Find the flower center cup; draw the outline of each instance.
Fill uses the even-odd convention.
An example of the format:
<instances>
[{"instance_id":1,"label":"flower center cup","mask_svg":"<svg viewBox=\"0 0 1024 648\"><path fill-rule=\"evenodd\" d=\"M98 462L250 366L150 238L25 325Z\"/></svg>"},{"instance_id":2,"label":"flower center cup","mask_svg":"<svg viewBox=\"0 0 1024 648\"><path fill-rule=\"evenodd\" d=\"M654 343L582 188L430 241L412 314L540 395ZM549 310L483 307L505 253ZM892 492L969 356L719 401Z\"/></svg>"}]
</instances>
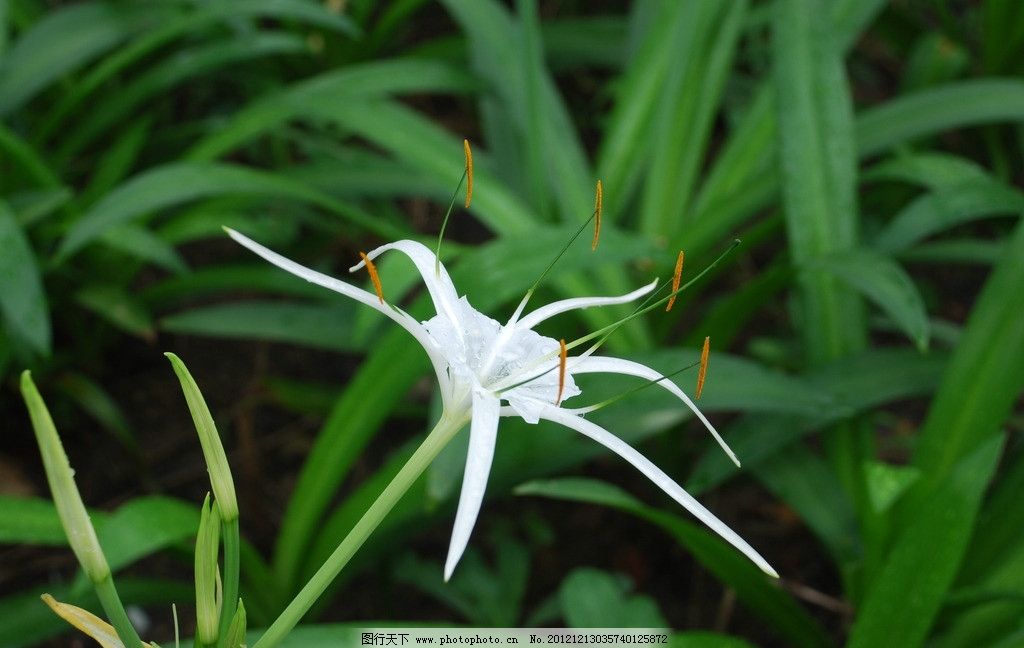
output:
<instances>
[{"instance_id":1,"label":"flower center cup","mask_svg":"<svg viewBox=\"0 0 1024 648\"><path fill-rule=\"evenodd\" d=\"M558 362L559 341L528 329L502 326L499 322L477 311L462 297L455 306L459 324L440 314L423 323L438 352L446 360L451 381L451 403L465 402L473 389L482 389L507 402L517 414L530 423L538 423L540 409L557 402L559 387ZM582 393L567 371L562 391L562 400Z\"/></svg>"}]
</instances>

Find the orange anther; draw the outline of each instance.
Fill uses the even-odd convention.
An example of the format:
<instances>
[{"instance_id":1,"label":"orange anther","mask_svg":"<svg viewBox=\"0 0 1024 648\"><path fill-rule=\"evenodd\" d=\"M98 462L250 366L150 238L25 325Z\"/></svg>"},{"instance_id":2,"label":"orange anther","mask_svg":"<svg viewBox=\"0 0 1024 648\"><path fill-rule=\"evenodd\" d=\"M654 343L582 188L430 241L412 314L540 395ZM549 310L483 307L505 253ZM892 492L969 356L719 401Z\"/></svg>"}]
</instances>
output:
<instances>
[{"instance_id":1,"label":"orange anther","mask_svg":"<svg viewBox=\"0 0 1024 648\"><path fill-rule=\"evenodd\" d=\"M561 401L564 388L567 357L567 347L564 339L560 339L559 366L559 382L557 395L555 405L559 406Z\"/></svg>"},{"instance_id":2,"label":"orange anther","mask_svg":"<svg viewBox=\"0 0 1024 648\"><path fill-rule=\"evenodd\" d=\"M676 298L676 292L679 288L681 280L681 276L684 260L684 253L681 249L677 258L672 281L672 293L669 298L666 309L666 312L670 311Z\"/></svg>"},{"instance_id":3,"label":"orange anther","mask_svg":"<svg viewBox=\"0 0 1024 648\"><path fill-rule=\"evenodd\" d=\"M701 397L702 392L705 381L708 363L710 346L710 338L706 336L703 346L697 380L696 395L697 400Z\"/></svg>"},{"instance_id":4,"label":"orange anther","mask_svg":"<svg viewBox=\"0 0 1024 648\"><path fill-rule=\"evenodd\" d=\"M465 170L467 182L467 187L465 201L465 208L470 208L473 189L473 165L472 152L468 140L464 139L463 143L464 147L465 165Z\"/></svg>"},{"instance_id":5,"label":"orange anther","mask_svg":"<svg viewBox=\"0 0 1024 648\"><path fill-rule=\"evenodd\" d=\"M592 243L592 251L595 250L598 245L601 226L602 209L603 201L603 189L601 180L597 180L596 186L595 205L594 209L595 225Z\"/></svg>"},{"instance_id":6,"label":"orange anther","mask_svg":"<svg viewBox=\"0 0 1024 648\"><path fill-rule=\"evenodd\" d=\"M381 304L384 305L384 300L381 282L375 265L369 257L365 253L360 251L359 254L365 264L376 292Z\"/></svg>"}]
</instances>

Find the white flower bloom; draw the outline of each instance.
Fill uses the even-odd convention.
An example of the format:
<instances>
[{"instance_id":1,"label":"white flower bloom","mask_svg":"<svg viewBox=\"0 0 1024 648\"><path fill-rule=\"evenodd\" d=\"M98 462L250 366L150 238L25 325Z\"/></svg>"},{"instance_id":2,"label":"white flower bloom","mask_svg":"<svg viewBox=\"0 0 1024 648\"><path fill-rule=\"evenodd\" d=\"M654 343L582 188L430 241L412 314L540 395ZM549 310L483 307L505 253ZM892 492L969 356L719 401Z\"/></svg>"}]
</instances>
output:
<instances>
[{"instance_id":1,"label":"white flower bloom","mask_svg":"<svg viewBox=\"0 0 1024 648\"><path fill-rule=\"evenodd\" d=\"M666 474L622 440L582 416L592 408L570 409L561 406L561 402L581 393L572 377L574 373L612 372L653 380L684 402L702 422L732 459L737 460L711 424L681 389L653 369L628 360L585 354L567 359L560 393L560 342L531 330L543 321L570 310L631 302L655 290L656 282L623 296L566 299L552 303L521 317L523 303L505 326L474 309L464 297L459 297L449 275L430 250L418 242L406 240L381 246L366 255L371 261L385 251L396 250L408 256L421 275L435 307L436 315L422 324L397 307L383 303L377 295L295 263L228 228L229 236L266 260L299 277L345 295L381 312L407 330L424 347L437 376L446 413L453 418L467 415L471 422L468 456L444 574L447 581L466 548L482 502L493 457L499 417L518 416L530 423L546 420L559 423L597 441L625 459L689 511L754 562L763 572L778 576L766 560ZM354 272L366 265L363 261L349 269Z\"/></svg>"}]
</instances>

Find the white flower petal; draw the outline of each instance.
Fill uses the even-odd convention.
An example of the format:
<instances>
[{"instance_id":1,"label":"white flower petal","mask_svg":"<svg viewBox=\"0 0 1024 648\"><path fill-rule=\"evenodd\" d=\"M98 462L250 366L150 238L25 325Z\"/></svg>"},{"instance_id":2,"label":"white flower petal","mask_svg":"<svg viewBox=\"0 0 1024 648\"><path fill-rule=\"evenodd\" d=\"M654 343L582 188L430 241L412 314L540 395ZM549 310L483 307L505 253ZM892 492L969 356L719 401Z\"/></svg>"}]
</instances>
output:
<instances>
[{"instance_id":1,"label":"white flower petal","mask_svg":"<svg viewBox=\"0 0 1024 648\"><path fill-rule=\"evenodd\" d=\"M456 306L458 299L457 292L444 265L437 263L437 259L434 253L421 243L411 240L404 240L380 246L369 252L367 256L371 261L384 252L390 250L396 250L405 254L414 264L421 276L434 304L436 312L446 316L458 325L461 321ZM350 268L350 272L354 272L362 268L366 264L361 261Z\"/></svg>"},{"instance_id":2,"label":"white flower petal","mask_svg":"<svg viewBox=\"0 0 1024 648\"><path fill-rule=\"evenodd\" d=\"M473 393L472 416L469 445L461 492L444 572L445 582L449 579L464 552L475 524L485 492L494 452L499 417L500 403L499 399L484 391L477 390Z\"/></svg>"},{"instance_id":3,"label":"white flower petal","mask_svg":"<svg viewBox=\"0 0 1024 648\"><path fill-rule=\"evenodd\" d=\"M626 460L675 500L710 528L754 562L762 571L777 578L778 574L759 553L737 534L695 499L659 468L633 448L619 438L597 425L578 416L552 406L542 411L541 418L564 425L577 431L605 446Z\"/></svg>"},{"instance_id":4,"label":"white flower petal","mask_svg":"<svg viewBox=\"0 0 1024 648\"><path fill-rule=\"evenodd\" d=\"M657 382L661 386L684 402L706 427L718 443L722 449L736 465L740 467L740 462L734 453L707 418L700 411L695 404L677 385L667 378L662 378L662 374L647 366L628 360L604 356L591 356L583 358L579 358L571 364L572 373L616 373L634 376ZM586 407L574 411L580 415L589 411Z\"/></svg>"},{"instance_id":5,"label":"white flower petal","mask_svg":"<svg viewBox=\"0 0 1024 648\"><path fill-rule=\"evenodd\" d=\"M423 347L431 361L442 387L448 384L445 371L447 364L428 333L421 323L405 313L386 304L382 305L376 295L348 283L303 266L265 247L231 228L224 228L230 237L259 256L282 269L307 281L342 294L366 305L385 315L407 330Z\"/></svg>"},{"instance_id":6,"label":"white flower petal","mask_svg":"<svg viewBox=\"0 0 1024 648\"><path fill-rule=\"evenodd\" d=\"M521 319L515 326L519 328L532 329L542 322L556 315L572 310L586 308L594 306L602 306L628 303L646 295L652 291L657 286L657 278L649 284L641 288L621 296L605 297L574 298L553 302L530 313Z\"/></svg>"}]
</instances>

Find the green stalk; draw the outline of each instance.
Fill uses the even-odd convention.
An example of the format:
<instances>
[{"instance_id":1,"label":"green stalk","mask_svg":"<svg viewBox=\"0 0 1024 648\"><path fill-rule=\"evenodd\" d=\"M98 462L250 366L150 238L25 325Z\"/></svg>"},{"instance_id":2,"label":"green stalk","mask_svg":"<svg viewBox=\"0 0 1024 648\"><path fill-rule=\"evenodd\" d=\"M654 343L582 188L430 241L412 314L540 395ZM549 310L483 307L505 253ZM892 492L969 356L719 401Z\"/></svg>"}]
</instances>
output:
<instances>
[{"instance_id":1,"label":"green stalk","mask_svg":"<svg viewBox=\"0 0 1024 648\"><path fill-rule=\"evenodd\" d=\"M101 580L92 583L103 608L110 622L114 627L118 636L126 646L136 646L140 647L145 646L129 619L115 587L112 576L109 572L106 577Z\"/></svg>"},{"instance_id":2,"label":"green stalk","mask_svg":"<svg viewBox=\"0 0 1024 648\"><path fill-rule=\"evenodd\" d=\"M228 520L224 520L222 527L222 536L224 551L224 578L221 617L219 624L219 645L229 648L236 648L226 644L228 630L234 617L238 600L239 588L240 540L238 517Z\"/></svg>"},{"instance_id":3,"label":"green stalk","mask_svg":"<svg viewBox=\"0 0 1024 648\"><path fill-rule=\"evenodd\" d=\"M445 414L409 459L371 505L331 555L286 608L254 645L253 648L272 648L278 645L299 622L395 505L421 475L432 461L469 419L468 409L453 416Z\"/></svg>"}]
</instances>

